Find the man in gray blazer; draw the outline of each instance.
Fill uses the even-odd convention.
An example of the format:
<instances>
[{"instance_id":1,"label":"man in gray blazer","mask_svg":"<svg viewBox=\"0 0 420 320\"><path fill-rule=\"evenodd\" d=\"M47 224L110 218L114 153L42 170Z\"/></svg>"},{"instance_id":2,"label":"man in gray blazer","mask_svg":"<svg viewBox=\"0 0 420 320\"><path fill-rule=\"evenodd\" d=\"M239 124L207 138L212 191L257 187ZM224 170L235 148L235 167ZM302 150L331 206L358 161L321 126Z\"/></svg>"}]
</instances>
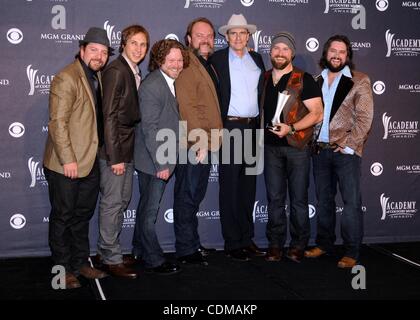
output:
<instances>
[{"instance_id":1,"label":"man in gray blazer","mask_svg":"<svg viewBox=\"0 0 420 320\"><path fill-rule=\"evenodd\" d=\"M139 181L140 199L137 210L136 223L133 239L133 254L141 254L147 272L154 272L158 274L170 274L177 273L181 268L177 265L166 261L155 231L155 225L162 196L167 182L174 170L177 160L179 116L178 107L175 95L174 81L189 63L188 53L178 41L168 39L159 41L152 46L150 57L149 68L151 72L142 83L140 90L140 112L142 120L136 131L135 156L135 167L138 172Z\"/></svg>"}]
</instances>

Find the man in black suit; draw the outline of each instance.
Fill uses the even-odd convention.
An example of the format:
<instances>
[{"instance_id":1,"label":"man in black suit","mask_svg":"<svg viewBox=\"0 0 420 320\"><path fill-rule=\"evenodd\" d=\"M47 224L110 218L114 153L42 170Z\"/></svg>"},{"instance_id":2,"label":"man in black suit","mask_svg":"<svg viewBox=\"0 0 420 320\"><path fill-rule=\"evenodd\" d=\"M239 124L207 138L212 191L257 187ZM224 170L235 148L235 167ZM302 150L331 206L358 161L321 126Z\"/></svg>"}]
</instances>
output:
<instances>
[{"instance_id":1,"label":"man in black suit","mask_svg":"<svg viewBox=\"0 0 420 320\"><path fill-rule=\"evenodd\" d=\"M134 279L138 276L135 271L128 267L129 262L126 257L125 265L119 240L123 221L123 213L126 209L130 201L132 192L132 180L134 169L133 159L135 128L136 124L140 121L138 91L140 83L140 73L138 65L144 58L149 46L149 35L145 28L139 25L133 25L124 29L121 34L120 55L105 69L103 77L103 111L104 145L100 153L100 185L101 197L99 207L99 218L100 236L98 240L98 253L106 271L112 275Z\"/></svg>"},{"instance_id":2,"label":"man in black suit","mask_svg":"<svg viewBox=\"0 0 420 320\"><path fill-rule=\"evenodd\" d=\"M256 25L249 25L242 14L233 14L226 25L219 28L219 33L225 35L230 47L215 52L210 58L210 62L218 74L221 113L224 127L230 134L233 130L241 132L242 142L226 137L223 138L222 154L219 175L220 190L219 195L219 203L222 231L225 242L225 249L228 255L237 260L248 261L250 254L259 255L265 255L253 242L254 228L252 216L256 190L256 176L246 172L253 164L246 163L244 153L244 146L255 145L255 135L259 114L259 102L263 86L263 75L265 70L262 58L258 53L248 50L247 45L250 35L256 31ZM244 141L246 131L252 131L253 142ZM239 164L234 151L239 148L239 144L242 144Z\"/></svg>"}]
</instances>

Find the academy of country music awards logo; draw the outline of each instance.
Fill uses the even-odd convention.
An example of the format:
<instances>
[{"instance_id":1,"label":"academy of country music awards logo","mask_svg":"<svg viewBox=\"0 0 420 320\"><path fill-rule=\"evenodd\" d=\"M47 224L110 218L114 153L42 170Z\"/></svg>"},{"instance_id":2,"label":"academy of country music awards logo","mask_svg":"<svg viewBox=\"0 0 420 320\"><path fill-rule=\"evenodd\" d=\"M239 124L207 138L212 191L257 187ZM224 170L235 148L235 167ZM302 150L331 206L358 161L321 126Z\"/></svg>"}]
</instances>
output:
<instances>
[{"instance_id":1,"label":"academy of country music awards logo","mask_svg":"<svg viewBox=\"0 0 420 320\"><path fill-rule=\"evenodd\" d=\"M268 0L269 3L273 3L278 4L282 6L290 7L294 7L298 5L304 4L308 4L309 2L309 0Z\"/></svg>"},{"instance_id":2,"label":"academy of country music awards logo","mask_svg":"<svg viewBox=\"0 0 420 320\"><path fill-rule=\"evenodd\" d=\"M31 188L35 187L37 183L43 186L48 186L48 184L45 177L43 167L41 161L35 161L33 156L28 159L28 169L30 173L31 178L31 182L29 186Z\"/></svg>"},{"instance_id":3,"label":"academy of country music awards logo","mask_svg":"<svg viewBox=\"0 0 420 320\"><path fill-rule=\"evenodd\" d=\"M353 13L358 10L360 9L361 4L361 0L325 0L325 8L324 13L326 14L331 12L336 13Z\"/></svg>"},{"instance_id":4,"label":"academy of country music awards logo","mask_svg":"<svg viewBox=\"0 0 420 320\"><path fill-rule=\"evenodd\" d=\"M254 44L254 50L255 52L259 52L261 54L269 54L271 49L271 45L272 35L261 34L263 30L257 30L252 36L252 37Z\"/></svg>"},{"instance_id":5,"label":"academy of country music awards logo","mask_svg":"<svg viewBox=\"0 0 420 320\"><path fill-rule=\"evenodd\" d=\"M382 213L381 220L385 220L387 217L392 219L396 219L401 218L399 219L413 218L418 210L416 206L416 201L390 201L390 197L386 197L385 193L382 193L379 200L382 208Z\"/></svg>"},{"instance_id":6,"label":"academy of country music awards logo","mask_svg":"<svg viewBox=\"0 0 420 320\"><path fill-rule=\"evenodd\" d=\"M391 33L391 29L387 29L385 33L385 37L387 48L386 58L392 55L397 56L418 56L420 53L420 38L396 38L395 33Z\"/></svg>"},{"instance_id":7,"label":"academy of country music awards logo","mask_svg":"<svg viewBox=\"0 0 420 320\"><path fill-rule=\"evenodd\" d=\"M110 42L111 47L115 49L118 49L120 45L121 39L121 31L119 30L115 30L115 25L110 24L109 20L106 20L104 23L103 28L106 30L108 38Z\"/></svg>"},{"instance_id":8,"label":"academy of country music awards logo","mask_svg":"<svg viewBox=\"0 0 420 320\"><path fill-rule=\"evenodd\" d=\"M123 212L123 223L122 227L125 228L132 228L135 226L136 216L136 209L128 209Z\"/></svg>"},{"instance_id":9,"label":"academy of country music awards logo","mask_svg":"<svg viewBox=\"0 0 420 320\"><path fill-rule=\"evenodd\" d=\"M412 138L416 137L419 132L418 120L395 121L391 121L392 116L388 116L386 112L382 116L382 120L384 128L384 134L383 139L385 140L389 138Z\"/></svg>"},{"instance_id":10,"label":"academy of country music awards logo","mask_svg":"<svg viewBox=\"0 0 420 320\"><path fill-rule=\"evenodd\" d=\"M54 77L54 75L50 75L46 74L38 73L39 70L32 67L32 63L26 67L26 72L29 83L29 90L28 95L31 96L35 94L36 92L43 95L45 94L49 94L51 83Z\"/></svg>"},{"instance_id":11,"label":"academy of country music awards logo","mask_svg":"<svg viewBox=\"0 0 420 320\"><path fill-rule=\"evenodd\" d=\"M225 4L226 0L185 0L185 3L184 8L191 8L189 7L196 8L201 8L208 9L206 8L213 9L218 9L220 8ZM241 3L245 5L249 3L253 4L254 0L241 0Z\"/></svg>"}]
</instances>

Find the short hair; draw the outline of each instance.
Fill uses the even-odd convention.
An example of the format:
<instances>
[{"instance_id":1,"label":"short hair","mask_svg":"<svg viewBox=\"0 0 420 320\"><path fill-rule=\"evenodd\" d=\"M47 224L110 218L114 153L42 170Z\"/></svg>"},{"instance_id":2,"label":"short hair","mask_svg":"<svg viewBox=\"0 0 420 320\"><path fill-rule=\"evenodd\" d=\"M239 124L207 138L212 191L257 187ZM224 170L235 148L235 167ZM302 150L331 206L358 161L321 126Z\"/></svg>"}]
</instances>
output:
<instances>
[{"instance_id":1,"label":"short hair","mask_svg":"<svg viewBox=\"0 0 420 320\"><path fill-rule=\"evenodd\" d=\"M188 52L186 49L179 41L171 39L163 39L158 41L153 45L151 49L149 63L149 68L148 66L149 71L153 71L159 68L165 63L166 56L169 54L170 50L174 48L176 49L180 49L183 58L183 62L184 68L188 67L189 63L189 57Z\"/></svg>"},{"instance_id":2,"label":"short hair","mask_svg":"<svg viewBox=\"0 0 420 320\"><path fill-rule=\"evenodd\" d=\"M347 36L343 35L335 35L330 37L324 45L323 50L322 56L319 62L319 66L323 69L325 69L327 65L327 54L332 42L336 41L341 42L342 42L346 45L347 51L346 65L348 65L351 70L353 70L355 66L352 60L353 56L353 53L350 41Z\"/></svg>"},{"instance_id":3,"label":"short hair","mask_svg":"<svg viewBox=\"0 0 420 320\"><path fill-rule=\"evenodd\" d=\"M194 25L199 22L202 22L207 24L212 28L213 32L213 36L216 37L216 34L214 26L210 20L204 17L200 17L191 21L187 27L186 33L184 37L184 41L186 46L188 47L190 43L189 44L188 36L191 36L192 30Z\"/></svg>"},{"instance_id":4,"label":"short hair","mask_svg":"<svg viewBox=\"0 0 420 320\"><path fill-rule=\"evenodd\" d=\"M150 43L150 37L148 32L143 26L139 25L131 25L122 30L121 35L121 39L120 43L119 52L122 53L125 45L126 45L128 40L134 35L139 33L143 33L144 34L146 38L147 46L146 52L148 51Z\"/></svg>"}]
</instances>

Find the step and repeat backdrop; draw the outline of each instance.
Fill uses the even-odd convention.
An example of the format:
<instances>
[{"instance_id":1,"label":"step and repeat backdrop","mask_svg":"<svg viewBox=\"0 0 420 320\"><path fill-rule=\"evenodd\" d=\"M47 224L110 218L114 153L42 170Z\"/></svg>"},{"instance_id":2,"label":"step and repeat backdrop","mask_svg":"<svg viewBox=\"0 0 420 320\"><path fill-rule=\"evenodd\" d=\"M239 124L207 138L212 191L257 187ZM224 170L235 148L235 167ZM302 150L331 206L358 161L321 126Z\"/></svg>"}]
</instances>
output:
<instances>
[{"instance_id":1,"label":"step and repeat backdrop","mask_svg":"<svg viewBox=\"0 0 420 320\"><path fill-rule=\"evenodd\" d=\"M204 16L210 19L217 29L226 23L233 13L243 13L250 23L257 25L257 31L249 41L249 46L263 55L267 70L271 67L268 55L272 36L284 29L294 34L297 42L297 54L294 64L315 75L320 72L318 64L324 42L333 34L346 34L352 42L356 67L370 76L374 93L375 113L372 128L363 157L362 184L366 243L420 240L420 135L419 131L420 109L420 1L376 0L155 0L1 0L0 5L0 129L0 257L39 256L49 255L48 236L49 205L47 184L42 167L43 153L48 130L48 98L51 81L58 71L73 60L78 50L78 42L92 25L106 29L113 47L118 49L122 28L134 23L144 25L150 33L152 43L167 36L183 40L187 25L194 18ZM223 249L218 203L218 165L214 165L211 171L207 195L198 212L201 243ZM166 190L156 225L164 251L173 251L174 244L172 202L173 179ZM254 209L256 243L262 246L266 245L265 228L268 218L264 182L260 175ZM132 200L124 216L124 228L121 236L124 249L129 253L139 195L136 174ZM311 182L309 213L314 237L316 214L314 188ZM98 229L96 213L91 222L90 238L92 253L96 250ZM215 40L216 50L228 45L220 34ZM343 212L341 199L338 195L336 212L338 220ZM148 58L140 65L144 76L147 72Z\"/></svg>"}]
</instances>

